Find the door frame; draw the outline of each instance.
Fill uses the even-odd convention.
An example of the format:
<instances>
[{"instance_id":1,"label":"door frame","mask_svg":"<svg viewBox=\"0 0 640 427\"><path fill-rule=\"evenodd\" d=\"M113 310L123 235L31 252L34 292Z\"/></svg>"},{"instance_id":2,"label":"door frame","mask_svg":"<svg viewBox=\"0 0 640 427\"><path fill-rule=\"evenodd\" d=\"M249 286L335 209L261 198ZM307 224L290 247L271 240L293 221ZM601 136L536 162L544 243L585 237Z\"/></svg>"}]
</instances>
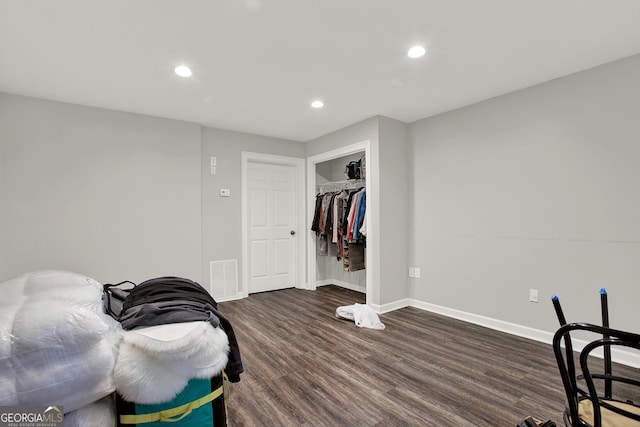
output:
<instances>
[{"instance_id":1,"label":"door frame","mask_svg":"<svg viewBox=\"0 0 640 427\"><path fill-rule=\"evenodd\" d=\"M248 239L249 235L248 226L248 205L247 176L249 163L258 163L274 165L294 166L295 186L296 234L297 238L295 247L296 255L294 280L296 288L308 288L304 280L304 273L306 269L306 260L304 254L307 234L303 232L306 225L305 216L305 159L253 152L242 151L241 172L242 195L241 202L242 240L242 282L240 292L245 299L249 294L249 274Z\"/></svg>"},{"instance_id":2,"label":"door frame","mask_svg":"<svg viewBox=\"0 0 640 427\"><path fill-rule=\"evenodd\" d=\"M377 219L372 213L377 211L377 201L373 190L372 161L370 145L370 139L336 149L318 154L307 158L307 234L307 273L308 289L315 290L317 286L316 272L317 268L315 241L311 227L313 213L315 209L316 187L316 164L364 151L366 160L365 165L366 180L365 187L367 194L367 208L365 213L367 222L367 248L365 257L366 269L366 304L374 303L377 287L374 272L375 260L379 253Z\"/></svg>"}]
</instances>

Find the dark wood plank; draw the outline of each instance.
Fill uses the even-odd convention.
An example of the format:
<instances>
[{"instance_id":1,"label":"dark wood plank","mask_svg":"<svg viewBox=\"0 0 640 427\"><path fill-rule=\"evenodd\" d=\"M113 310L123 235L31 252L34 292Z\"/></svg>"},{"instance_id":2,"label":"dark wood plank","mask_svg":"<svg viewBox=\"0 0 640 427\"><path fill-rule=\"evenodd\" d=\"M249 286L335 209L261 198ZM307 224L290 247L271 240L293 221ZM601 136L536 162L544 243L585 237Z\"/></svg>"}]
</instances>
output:
<instances>
[{"instance_id":1,"label":"dark wood plank","mask_svg":"<svg viewBox=\"0 0 640 427\"><path fill-rule=\"evenodd\" d=\"M528 414L560 423L564 396L551 346L410 307L379 316L387 328L383 331L357 328L353 322L335 318L335 307L364 302L364 295L335 286L324 286L315 291L292 289L251 295L248 299L219 303L219 308L231 321L238 338L245 368L241 382L232 385L228 408L230 421L235 426L513 426Z\"/></svg>"}]
</instances>

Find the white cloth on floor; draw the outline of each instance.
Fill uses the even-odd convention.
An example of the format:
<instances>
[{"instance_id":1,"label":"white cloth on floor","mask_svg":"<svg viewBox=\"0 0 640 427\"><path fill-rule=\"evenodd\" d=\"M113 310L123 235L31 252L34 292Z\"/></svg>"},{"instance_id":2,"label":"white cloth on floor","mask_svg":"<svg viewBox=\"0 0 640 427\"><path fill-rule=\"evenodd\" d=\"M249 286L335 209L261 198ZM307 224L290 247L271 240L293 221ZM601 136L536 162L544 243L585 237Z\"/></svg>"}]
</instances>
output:
<instances>
[{"instance_id":1,"label":"white cloth on floor","mask_svg":"<svg viewBox=\"0 0 640 427\"><path fill-rule=\"evenodd\" d=\"M336 309L336 317L353 320L358 327L369 328L371 329L384 330L385 326L380 320L377 314L373 310L372 308L365 304L358 304L358 303L348 306L341 306Z\"/></svg>"},{"instance_id":2,"label":"white cloth on floor","mask_svg":"<svg viewBox=\"0 0 640 427\"><path fill-rule=\"evenodd\" d=\"M349 305L351 306L341 306L336 309L336 317L349 320L354 321L354 314L353 305Z\"/></svg>"}]
</instances>

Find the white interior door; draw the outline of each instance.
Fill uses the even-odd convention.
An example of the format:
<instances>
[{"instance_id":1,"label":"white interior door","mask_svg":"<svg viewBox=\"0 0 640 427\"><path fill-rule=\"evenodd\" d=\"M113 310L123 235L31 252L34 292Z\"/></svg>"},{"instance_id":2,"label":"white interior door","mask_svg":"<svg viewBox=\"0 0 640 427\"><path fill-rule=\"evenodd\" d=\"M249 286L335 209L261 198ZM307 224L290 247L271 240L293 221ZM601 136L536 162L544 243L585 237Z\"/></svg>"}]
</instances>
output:
<instances>
[{"instance_id":1,"label":"white interior door","mask_svg":"<svg viewBox=\"0 0 640 427\"><path fill-rule=\"evenodd\" d=\"M249 293L269 291L293 287L295 282L297 232L296 227L296 204L295 167L290 165L268 164L256 162L249 162L247 172L247 212Z\"/></svg>"}]
</instances>

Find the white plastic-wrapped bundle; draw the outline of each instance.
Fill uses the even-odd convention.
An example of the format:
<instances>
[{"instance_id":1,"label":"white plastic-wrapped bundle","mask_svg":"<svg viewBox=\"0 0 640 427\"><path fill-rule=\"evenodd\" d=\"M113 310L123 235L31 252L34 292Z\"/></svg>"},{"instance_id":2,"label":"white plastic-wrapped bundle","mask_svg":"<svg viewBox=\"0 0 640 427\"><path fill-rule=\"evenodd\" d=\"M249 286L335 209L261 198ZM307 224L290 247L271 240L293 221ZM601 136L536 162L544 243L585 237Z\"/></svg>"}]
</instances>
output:
<instances>
[{"instance_id":1,"label":"white plastic-wrapped bundle","mask_svg":"<svg viewBox=\"0 0 640 427\"><path fill-rule=\"evenodd\" d=\"M115 389L113 382L113 370L117 348L122 332L119 323L103 313L101 303L102 287L97 281L79 274L57 271L41 271L27 274L0 284L0 291L11 296L10 303L0 306L0 334L0 405L63 405L65 412L74 411L112 393Z\"/></svg>"},{"instance_id":2,"label":"white plastic-wrapped bundle","mask_svg":"<svg viewBox=\"0 0 640 427\"><path fill-rule=\"evenodd\" d=\"M116 416L113 408L114 404L113 400L111 396L107 396L97 401L71 412L66 413L64 417L64 427L106 426L116 426Z\"/></svg>"},{"instance_id":3,"label":"white plastic-wrapped bundle","mask_svg":"<svg viewBox=\"0 0 640 427\"><path fill-rule=\"evenodd\" d=\"M25 277L21 277L12 279L3 283L0 289L3 293L3 297L0 301L0 406L18 405L16 390L16 376L13 366L12 356L13 330L13 324L16 314L26 298L23 294Z\"/></svg>"}]
</instances>

